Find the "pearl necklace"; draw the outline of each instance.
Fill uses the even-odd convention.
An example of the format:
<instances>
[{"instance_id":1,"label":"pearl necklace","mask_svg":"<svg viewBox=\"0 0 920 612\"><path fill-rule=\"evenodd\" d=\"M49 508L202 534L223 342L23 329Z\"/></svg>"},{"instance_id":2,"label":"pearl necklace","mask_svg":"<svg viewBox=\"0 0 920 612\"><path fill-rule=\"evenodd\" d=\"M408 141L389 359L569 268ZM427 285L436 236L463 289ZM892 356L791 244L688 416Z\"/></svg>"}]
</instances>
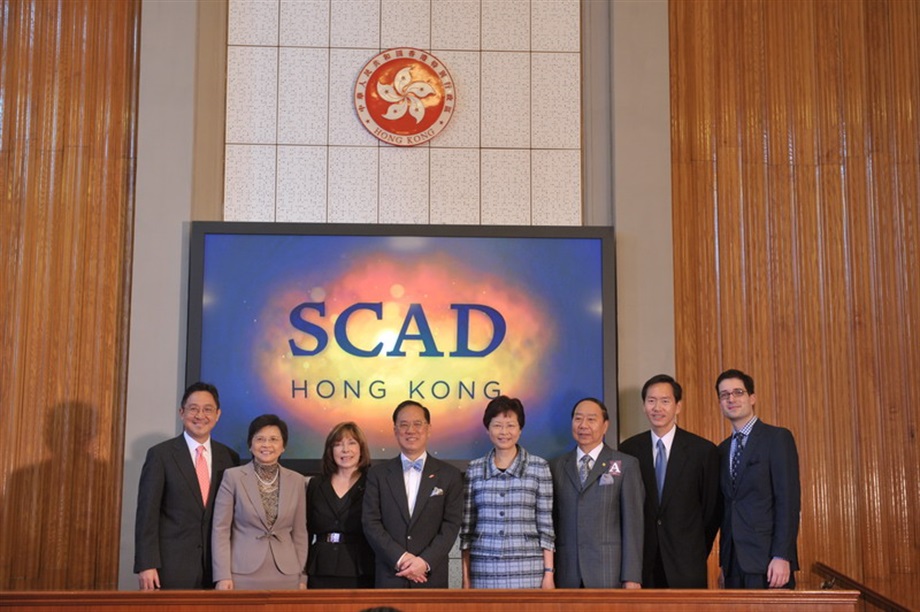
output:
<instances>
[{"instance_id":1,"label":"pearl necklace","mask_svg":"<svg viewBox=\"0 0 920 612\"><path fill-rule=\"evenodd\" d=\"M263 486L268 487L274 484L278 479L280 472L280 466L279 469L275 471L274 475L271 479L267 481L262 478L259 474L259 470L256 468L254 468L254 472L258 480Z\"/></svg>"}]
</instances>

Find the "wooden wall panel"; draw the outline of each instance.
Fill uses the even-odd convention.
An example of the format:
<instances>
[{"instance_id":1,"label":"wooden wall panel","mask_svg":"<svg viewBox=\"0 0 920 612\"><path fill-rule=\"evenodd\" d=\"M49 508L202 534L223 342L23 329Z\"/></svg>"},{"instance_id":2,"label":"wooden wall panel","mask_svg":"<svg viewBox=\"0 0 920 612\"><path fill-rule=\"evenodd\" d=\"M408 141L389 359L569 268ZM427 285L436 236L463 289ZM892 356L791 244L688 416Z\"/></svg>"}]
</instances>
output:
<instances>
[{"instance_id":1,"label":"wooden wall panel","mask_svg":"<svg viewBox=\"0 0 920 612\"><path fill-rule=\"evenodd\" d=\"M129 280L132 229L139 0L0 0L0 273L0 321L4 354L0 379L0 589L111 589L116 587L121 494Z\"/></svg>"},{"instance_id":2,"label":"wooden wall panel","mask_svg":"<svg viewBox=\"0 0 920 612\"><path fill-rule=\"evenodd\" d=\"M792 430L799 445L803 491L802 527L799 544L803 586L815 585L809 566L818 560L868 583L903 574L920 575L920 495L918 425L920 411L920 125L920 3L916 0L803 0L795 3L766 0L671 0L670 7L672 103L672 155L677 373L686 390L684 426L717 442L728 435L729 427L720 414L712 385L719 372L731 366L746 370L756 378L759 417Z\"/></svg>"}]
</instances>

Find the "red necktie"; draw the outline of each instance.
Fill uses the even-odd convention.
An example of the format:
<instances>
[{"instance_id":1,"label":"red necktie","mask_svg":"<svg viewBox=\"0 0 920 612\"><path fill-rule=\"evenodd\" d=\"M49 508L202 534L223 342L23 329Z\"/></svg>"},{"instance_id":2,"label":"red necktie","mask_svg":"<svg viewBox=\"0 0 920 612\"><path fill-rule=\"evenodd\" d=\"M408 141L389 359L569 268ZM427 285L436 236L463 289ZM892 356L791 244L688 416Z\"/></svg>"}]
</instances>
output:
<instances>
[{"instance_id":1,"label":"red necktie","mask_svg":"<svg viewBox=\"0 0 920 612\"><path fill-rule=\"evenodd\" d=\"M205 457L205 448L203 445L199 445L197 449L197 454L195 466L198 480L204 505L206 506L208 500L210 476L206 458Z\"/></svg>"}]
</instances>

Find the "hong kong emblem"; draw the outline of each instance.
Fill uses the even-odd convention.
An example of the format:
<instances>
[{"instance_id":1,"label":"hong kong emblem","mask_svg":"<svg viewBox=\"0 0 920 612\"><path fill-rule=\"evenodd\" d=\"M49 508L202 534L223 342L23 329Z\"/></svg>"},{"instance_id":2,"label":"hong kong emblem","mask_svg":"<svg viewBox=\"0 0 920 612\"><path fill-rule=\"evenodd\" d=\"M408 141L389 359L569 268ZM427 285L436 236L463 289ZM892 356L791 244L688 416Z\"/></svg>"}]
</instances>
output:
<instances>
[{"instance_id":1,"label":"hong kong emblem","mask_svg":"<svg viewBox=\"0 0 920 612\"><path fill-rule=\"evenodd\" d=\"M438 58L423 50L412 48L394 48L379 53L364 66L357 79L354 91L354 103L360 121L369 132L381 141L398 146L413 146L427 142L439 134L448 124L456 105L456 94L453 81L447 68Z\"/></svg>"}]
</instances>

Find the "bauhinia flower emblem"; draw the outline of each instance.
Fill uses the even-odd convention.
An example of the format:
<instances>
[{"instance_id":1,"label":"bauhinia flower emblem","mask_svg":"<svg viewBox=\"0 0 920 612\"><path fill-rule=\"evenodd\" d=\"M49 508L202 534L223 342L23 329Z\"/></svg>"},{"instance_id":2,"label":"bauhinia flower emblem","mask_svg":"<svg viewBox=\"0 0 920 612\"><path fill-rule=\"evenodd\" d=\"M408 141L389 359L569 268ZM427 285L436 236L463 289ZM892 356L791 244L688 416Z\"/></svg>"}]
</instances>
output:
<instances>
[{"instance_id":1,"label":"bauhinia flower emblem","mask_svg":"<svg viewBox=\"0 0 920 612\"><path fill-rule=\"evenodd\" d=\"M427 83L423 81L412 81L411 66L403 67L396 75L392 83L386 84L381 81L377 83L377 92L382 99L391 103L383 117L389 120L397 120L403 117L407 112L415 119L416 123L420 123L424 117L426 108L421 99L435 94L435 90Z\"/></svg>"},{"instance_id":2,"label":"bauhinia flower emblem","mask_svg":"<svg viewBox=\"0 0 920 612\"><path fill-rule=\"evenodd\" d=\"M426 143L443 131L454 113L457 102L457 94L450 72L440 59L424 50L410 47L400 47L381 51L366 62L356 77L353 100L358 119L371 135L385 143L396 146L414 146Z\"/></svg>"}]
</instances>

